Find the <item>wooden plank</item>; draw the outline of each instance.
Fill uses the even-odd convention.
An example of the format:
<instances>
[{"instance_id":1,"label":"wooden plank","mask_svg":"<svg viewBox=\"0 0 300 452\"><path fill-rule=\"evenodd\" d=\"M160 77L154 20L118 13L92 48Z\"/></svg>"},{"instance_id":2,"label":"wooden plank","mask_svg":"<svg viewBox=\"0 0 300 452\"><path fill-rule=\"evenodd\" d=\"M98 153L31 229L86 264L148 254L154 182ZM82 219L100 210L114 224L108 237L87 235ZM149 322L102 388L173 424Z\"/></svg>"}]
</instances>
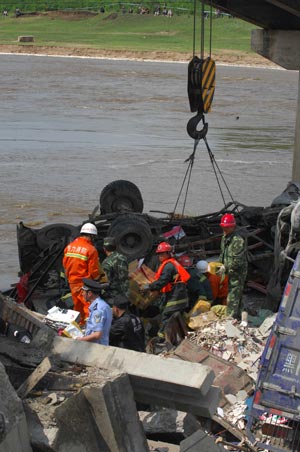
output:
<instances>
[{"instance_id":1,"label":"wooden plank","mask_svg":"<svg viewBox=\"0 0 300 452\"><path fill-rule=\"evenodd\" d=\"M241 390L245 390L248 394L253 388L253 380L249 377L245 371L233 363L227 361L222 358L217 356L211 352L204 349L201 346L191 342L187 338L181 342L181 344L173 351L174 355L186 361L201 363L201 364L209 367L214 371L215 377L213 385L221 388L222 394L219 406L224 409L230 405L225 397L226 394L236 394ZM173 354L168 356L172 358Z\"/></svg>"},{"instance_id":2,"label":"wooden plank","mask_svg":"<svg viewBox=\"0 0 300 452\"><path fill-rule=\"evenodd\" d=\"M23 399L47 373L51 368L51 363L50 359L47 357L43 359L43 360L32 373L18 389L17 392L18 396Z\"/></svg>"}]
</instances>

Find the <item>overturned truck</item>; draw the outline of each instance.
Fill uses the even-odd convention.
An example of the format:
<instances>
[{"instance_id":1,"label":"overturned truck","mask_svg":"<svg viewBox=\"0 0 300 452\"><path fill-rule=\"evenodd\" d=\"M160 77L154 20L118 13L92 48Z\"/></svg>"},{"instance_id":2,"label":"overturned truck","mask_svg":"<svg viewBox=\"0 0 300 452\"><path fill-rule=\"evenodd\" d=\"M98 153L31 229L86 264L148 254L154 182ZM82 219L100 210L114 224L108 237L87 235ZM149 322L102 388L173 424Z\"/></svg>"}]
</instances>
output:
<instances>
[{"instance_id":1,"label":"overturned truck","mask_svg":"<svg viewBox=\"0 0 300 452\"><path fill-rule=\"evenodd\" d=\"M175 255L186 253L195 261L199 259L217 259L219 252L222 233L219 225L221 216L226 212L234 213L240 233L247 237L249 268L247 281L249 286L266 294L268 290L271 296L271 309L276 310L279 303L283 285L291 268L291 264L282 251L287 250L287 254L293 257L297 251L298 235L300 230L298 226L294 227L297 223L299 209L293 209L300 196L300 186L291 182L285 191L268 207L250 207L233 201L219 211L199 216L182 216L167 212L162 218L143 212L143 201L141 193L137 186L130 181L116 180L105 186L100 195L100 202L86 221L94 222L98 231L96 244L101 259L103 256L103 238L108 235L115 237L118 251L127 256L129 262L135 259L143 258L149 267L155 269L154 249L160 240L168 240L173 246ZM48 297L59 302L68 291L67 283L61 277L63 252L65 245L79 235L81 225L61 224L51 224L39 229L29 228L21 222L17 227L17 234L21 281L9 294L30 307L33 299L38 300ZM296 215L291 215L296 210Z\"/></svg>"}]
</instances>

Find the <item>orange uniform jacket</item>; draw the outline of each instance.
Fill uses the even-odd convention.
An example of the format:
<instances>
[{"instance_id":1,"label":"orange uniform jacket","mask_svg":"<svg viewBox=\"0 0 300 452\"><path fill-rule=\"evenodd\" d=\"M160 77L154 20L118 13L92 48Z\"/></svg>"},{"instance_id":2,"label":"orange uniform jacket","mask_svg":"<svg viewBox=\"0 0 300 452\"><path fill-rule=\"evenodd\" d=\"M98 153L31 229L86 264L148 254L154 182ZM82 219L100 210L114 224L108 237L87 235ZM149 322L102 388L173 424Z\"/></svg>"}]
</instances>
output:
<instances>
[{"instance_id":1,"label":"orange uniform jacket","mask_svg":"<svg viewBox=\"0 0 300 452\"><path fill-rule=\"evenodd\" d=\"M216 299L223 304L226 303L226 299L228 294L228 276L226 275L223 280L224 281L221 281L221 277L212 273L208 272L206 275L210 283L213 295L213 299L216 300Z\"/></svg>"},{"instance_id":2,"label":"orange uniform jacket","mask_svg":"<svg viewBox=\"0 0 300 452\"><path fill-rule=\"evenodd\" d=\"M84 237L79 237L64 248L64 253L63 264L69 284L82 284L82 278L87 278L97 280L100 278L100 269L98 253L95 247Z\"/></svg>"}]
</instances>

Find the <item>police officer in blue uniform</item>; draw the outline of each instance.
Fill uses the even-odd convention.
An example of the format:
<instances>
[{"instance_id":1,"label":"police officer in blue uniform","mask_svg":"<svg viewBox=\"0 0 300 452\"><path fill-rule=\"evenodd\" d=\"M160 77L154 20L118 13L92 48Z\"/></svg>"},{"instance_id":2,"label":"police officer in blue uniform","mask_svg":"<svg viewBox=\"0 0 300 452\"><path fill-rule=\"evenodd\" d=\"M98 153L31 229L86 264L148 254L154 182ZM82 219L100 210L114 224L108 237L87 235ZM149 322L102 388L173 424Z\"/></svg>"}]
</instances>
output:
<instances>
[{"instance_id":1,"label":"police officer in blue uniform","mask_svg":"<svg viewBox=\"0 0 300 452\"><path fill-rule=\"evenodd\" d=\"M98 282L87 278L83 278L83 285L82 289L85 300L90 303L89 310L90 313L86 325L85 335L77 340L92 342L104 345L109 345L109 335L112 319L112 311L108 304L100 297L101 289L102 291L104 285L99 283Z\"/></svg>"}]
</instances>

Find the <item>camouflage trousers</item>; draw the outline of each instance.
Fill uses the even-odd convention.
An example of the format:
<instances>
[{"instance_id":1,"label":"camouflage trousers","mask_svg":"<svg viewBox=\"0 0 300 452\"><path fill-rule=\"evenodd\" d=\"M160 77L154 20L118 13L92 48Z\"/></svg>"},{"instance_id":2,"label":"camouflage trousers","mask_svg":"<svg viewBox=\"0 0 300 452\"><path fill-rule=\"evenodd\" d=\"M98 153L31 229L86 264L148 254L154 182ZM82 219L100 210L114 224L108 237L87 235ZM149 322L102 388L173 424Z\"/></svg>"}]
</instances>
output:
<instances>
[{"instance_id":1,"label":"camouflage trousers","mask_svg":"<svg viewBox=\"0 0 300 452\"><path fill-rule=\"evenodd\" d=\"M243 308L242 295L243 297L243 291L247 274L247 270L246 270L235 273L229 276L228 281L228 285L227 308L227 315L228 315L236 319L240 319L241 313L244 309Z\"/></svg>"}]
</instances>

